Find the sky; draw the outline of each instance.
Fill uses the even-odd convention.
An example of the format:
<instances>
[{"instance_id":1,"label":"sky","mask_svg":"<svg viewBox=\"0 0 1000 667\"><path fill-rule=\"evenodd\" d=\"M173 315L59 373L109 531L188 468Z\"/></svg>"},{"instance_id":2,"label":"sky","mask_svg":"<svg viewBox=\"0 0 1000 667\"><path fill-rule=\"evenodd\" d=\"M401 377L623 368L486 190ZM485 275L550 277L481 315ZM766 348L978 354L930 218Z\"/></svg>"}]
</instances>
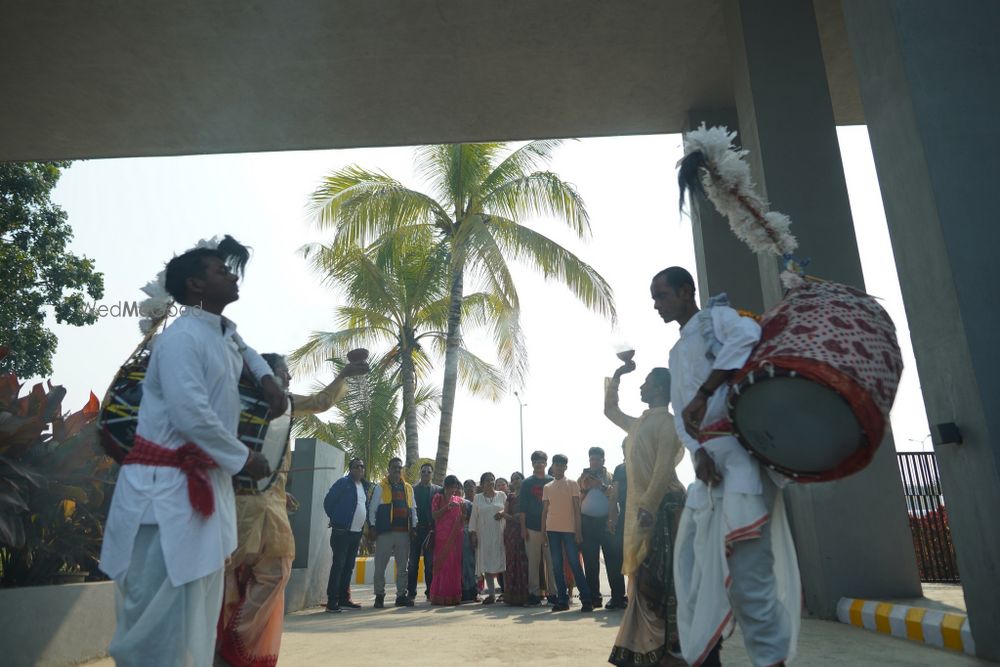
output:
<instances>
[{"instance_id":1,"label":"sky","mask_svg":"<svg viewBox=\"0 0 1000 667\"><path fill-rule=\"evenodd\" d=\"M305 244L330 238L330 232L317 229L306 212L307 198L327 172L352 164L383 170L412 187L424 189L414 172L412 147L77 161L65 172L52 198L67 211L75 236L70 250L94 259L105 277L105 296L97 303L109 306L143 299L139 288L154 277L170 257L193 246L199 239L228 233L254 249L239 300L225 309L246 341L260 352L289 352L305 342L313 330L333 330L333 311L341 302L339 293L323 286L297 251ZM691 222L678 213L674 165L682 154L680 134L587 139L565 144L557 150L550 168L579 189L591 217L592 236L583 242L553 219L528 220L526 224L566 246L601 273L614 289L618 314L617 325L590 312L563 287L520 267L514 267L529 355L529 374L521 391L525 458L536 448L569 456L571 474L587 465L587 448L596 445L605 448L609 467L621 462L622 432L603 416L603 381L619 364L614 352L624 346L635 348L638 370L621 382L621 406L627 414L641 414L638 387L650 367L666 366L668 350L677 339L678 327L663 323L653 309L648 290L651 275L672 264L695 269ZM928 449L928 430L866 128L856 125L838 130L867 289L879 298L897 325L905 368L891 419L898 450ZM92 390L101 399L115 373L141 340L136 318L106 316L87 328L51 324L59 339L52 380L69 390L63 409L80 409ZM495 404L460 392L456 404L449 471L466 480L487 471L503 477L522 467L518 400L511 394ZM420 456L436 456L437 419L420 430ZM317 381L330 382L332 372L293 378L292 391L307 394ZM479 355L492 360L490 339L466 331L466 344ZM678 471L685 483L694 478L687 459ZM442 365L432 383L441 385Z\"/></svg>"}]
</instances>

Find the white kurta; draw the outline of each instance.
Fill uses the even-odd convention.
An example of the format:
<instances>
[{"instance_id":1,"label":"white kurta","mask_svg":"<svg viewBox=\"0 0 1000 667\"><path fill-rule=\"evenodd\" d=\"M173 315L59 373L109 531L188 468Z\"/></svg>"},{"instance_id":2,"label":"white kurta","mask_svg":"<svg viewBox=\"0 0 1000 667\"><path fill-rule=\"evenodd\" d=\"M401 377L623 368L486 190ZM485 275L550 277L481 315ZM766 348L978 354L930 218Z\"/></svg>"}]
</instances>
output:
<instances>
[{"instance_id":1,"label":"white kurta","mask_svg":"<svg viewBox=\"0 0 1000 667\"><path fill-rule=\"evenodd\" d=\"M481 493L475 495L468 530L477 534L478 546L476 550L476 574L490 574L503 573L506 569L506 559L503 539L504 525L505 521L494 519L497 512L503 511L506 503L506 493L497 490L491 500Z\"/></svg>"},{"instance_id":2,"label":"white kurta","mask_svg":"<svg viewBox=\"0 0 1000 667\"><path fill-rule=\"evenodd\" d=\"M682 420L675 420L679 438L692 453L702 446L712 458L724 481L714 489L697 479L690 486L676 541L674 568L678 606L677 617L684 659L697 665L738 619L743 625L745 644L754 666L792 660L797 640L801 592L797 562L780 491L733 436L716 437L701 445L685 432ZM743 367L760 335L759 325L726 306L716 306L700 312L682 327L680 339L670 351L669 362L672 375L671 401L681 413L713 370L734 370ZM727 417L725 385L708 400L703 428Z\"/></svg>"},{"instance_id":3,"label":"white kurta","mask_svg":"<svg viewBox=\"0 0 1000 667\"><path fill-rule=\"evenodd\" d=\"M236 326L227 319L196 308L189 308L156 339L145 378L136 434L159 446L174 449L192 441L220 466L207 471L213 486L215 510L208 518L196 513L190 504L186 478L181 469L132 464L121 467L105 528L100 567L110 577L119 581L130 565L135 537L141 524L158 524L167 574L172 585L180 586L219 571L237 545L234 495L231 476L244 467L249 451L236 437L240 408L238 385L244 358L258 379L273 373L257 352L243 346L235 332Z\"/></svg>"}]
</instances>

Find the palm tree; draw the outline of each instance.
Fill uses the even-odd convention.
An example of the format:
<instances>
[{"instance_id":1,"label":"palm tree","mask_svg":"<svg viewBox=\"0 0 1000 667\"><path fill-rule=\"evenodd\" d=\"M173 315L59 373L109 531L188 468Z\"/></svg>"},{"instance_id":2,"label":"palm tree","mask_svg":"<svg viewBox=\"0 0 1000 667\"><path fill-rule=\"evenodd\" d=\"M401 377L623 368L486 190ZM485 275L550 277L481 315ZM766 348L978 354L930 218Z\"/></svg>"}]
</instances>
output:
<instances>
[{"instance_id":1,"label":"palm tree","mask_svg":"<svg viewBox=\"0 0 1000 667\"><path fill-rule=\"evenodd\" d=\"M398 367L394 373L393 365L382 358L372 361L372 372L366 376L348 379L352 386L346 397L334 406L338 416L332 421L327 422L314 415L308 415L295 419L294 432L295 437L316 438L333 444L344 451L349 460L356 457L365 460L368 472L374 480L387 474L388 461L399 453L405 443L404 418L400 409ZM434 413L440 395L435 387L425 386L415 392L414 399L415 406L414 415L418 424L426 422ZM336 367L340 368L347 362L338 358L333 360Z\"/></svg>"},{"instance_id":2,"label":"palm tree","mask_svg":"<svg viewBox=\"0 0 1000 667\"><path fill-rule=\"evenodd\" d=\"M461 330L465 281L468 276L485 286L485 291L504 305L507 313L519 312L519 299L507 262L517 260L566 285L584 305L614 320L615 310L611 288L593 268L552 240L522 223L535 216L558 218L582 239L590 237L589 217L576 189L553 172L535 170L548 164L560 140L543 140L530 142L512 152L504 143L453 144L425 146L416 150L417 173L430 185L430 194L411 189L385 173L351 166L329 174L313 194L310 207L320 227L337 231L331 249L338 253L359 243L405 238L417 232L429 231L448 253L449 267L445 366L435 479L439 483L447 465L462 345ZM504 332L505 322L493 323L500 363L515 386L522 386L527 367L526 354Z\"/></svg>"},{"instance_id":3,"label":"palm tree","mask_svg":"<svg viewBox=\"0 0 1000 667\"><path fill-rule=\"evenodd\" d=\"M315 370L328 357L341 355L350 347L390 345L390 349L382 363L398 365L399 387L402 391L407 467L419 459L417 403L418 381L429 373L432 364L423 343L440 352L444 351L448 301L445 286L449 268L447 253L424 232L408 236L405 245L389 240L363 248L355 245L335 251L329 246L315 244L302 249L326 283L342 287L348 304L336 310L336 321L340 329L334 332L314 332L306 343L290 355L292 366L307 371ZM460 346L459 357L462 382L477 395L497 400L504 390L503 376L497 369L465 348ZM489 321L507 317L504 302L487 293L470 295L465 311L475 320ZM513 328L508 334L519 340L520 332ZM524 345L517 339L513 344Z\"/></svg>"}]
</instances>

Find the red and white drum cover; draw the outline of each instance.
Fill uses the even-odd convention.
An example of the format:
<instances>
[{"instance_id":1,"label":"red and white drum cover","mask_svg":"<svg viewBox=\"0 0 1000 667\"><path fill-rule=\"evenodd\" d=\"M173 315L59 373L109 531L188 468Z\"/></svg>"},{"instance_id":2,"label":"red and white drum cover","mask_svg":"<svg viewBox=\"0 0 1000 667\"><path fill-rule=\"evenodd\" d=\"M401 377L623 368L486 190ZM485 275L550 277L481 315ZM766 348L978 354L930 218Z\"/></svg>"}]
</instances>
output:
<instances>
[{"instance_id":1,"label":"red and white drum cover","mask_svg":"<svg viewBox=\"0 0 1000 667\"><path fill-rule=\"evenodd\" d=\"M731 416L741 441L752 453L780 471L809 482L841 478L865 467L881 442L903 368L893 321L872 296L839 283L814 281L793 290L761 319L762 337L744 368L737 374L730 396ZM807 451L813 447L825 448L821 451ZM757 392L757 399L744 400Z\"/></svg>"}]
</instances>

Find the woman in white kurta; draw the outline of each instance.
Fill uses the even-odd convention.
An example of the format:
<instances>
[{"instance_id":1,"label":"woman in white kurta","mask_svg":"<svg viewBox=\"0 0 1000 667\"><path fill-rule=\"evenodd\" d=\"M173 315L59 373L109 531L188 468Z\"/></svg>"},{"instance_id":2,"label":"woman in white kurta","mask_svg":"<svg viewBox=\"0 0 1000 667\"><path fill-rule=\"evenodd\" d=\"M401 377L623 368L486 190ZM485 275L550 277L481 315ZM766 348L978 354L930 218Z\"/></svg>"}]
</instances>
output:
<instances>
[{"instance_id":1,"label":"woman in white kurta","mask_svg":"<svg viewBox=\"0 0 1000 667\"><path fill-rule=\"evenodd\" d=\"M504 523L503 516L506 500L506 494L495 490L495 476L491 473L483 473L480 481L481 493L476 494L469 524L470 537L476 552L476 573L485 575L488 591L488 597L484 599L484 604L492 604L495 600L495 577L506 570L506 557L503 539Z\"/></svg>"}]
</instances>

